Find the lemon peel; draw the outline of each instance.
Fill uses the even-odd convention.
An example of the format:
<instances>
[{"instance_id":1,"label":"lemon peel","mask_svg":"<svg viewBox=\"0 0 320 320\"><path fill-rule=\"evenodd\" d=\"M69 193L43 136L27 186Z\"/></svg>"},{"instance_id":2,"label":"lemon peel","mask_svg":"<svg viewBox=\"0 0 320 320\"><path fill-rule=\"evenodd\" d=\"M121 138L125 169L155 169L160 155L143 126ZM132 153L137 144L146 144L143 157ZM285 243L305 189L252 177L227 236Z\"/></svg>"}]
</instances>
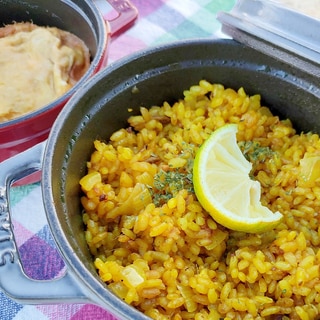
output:
<instances>
[{"instance_id":1,"label":"lemon peel","mask_svg":"<svg viewBox=\"0 0 320 320\"><path fill-rule=\"evenodd\" d=\"M277 226L280 222L282 218L282 214L278 211L273 213L270 209L260 203L261 193L261 186L259 182L251 179L249 174L253 166L243 155L237 143L236 136L238 128L236 124L227 124L213 132L197 151L195 158L193 170L193 181L195 193L201 205L217 222L226 227L233 230L251 233L258 233L267 231Z\"/></svg>"}]
</instances>

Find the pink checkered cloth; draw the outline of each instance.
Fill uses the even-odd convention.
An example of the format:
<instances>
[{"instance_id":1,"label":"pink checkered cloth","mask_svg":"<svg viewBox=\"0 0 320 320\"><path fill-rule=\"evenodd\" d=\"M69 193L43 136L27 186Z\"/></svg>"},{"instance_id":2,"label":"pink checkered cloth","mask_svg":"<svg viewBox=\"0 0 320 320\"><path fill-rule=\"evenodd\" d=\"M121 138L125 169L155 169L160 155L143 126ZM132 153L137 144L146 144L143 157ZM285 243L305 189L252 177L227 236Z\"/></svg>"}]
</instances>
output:
<instances>
[{"instance_id":1,"label":"pink checkered cloth","mask_svg":"<svg viewBox=\"0 0 320 320\"><path fill-rule=\"evenodd\" d=\"M230 11L236 0L130 0L139 10L139 16L134 25L111 41L109 51L109 63L125 56L150 46L182 39L193 38L205 38L219 36L220 24L216 19L216 13L221 10ZM40 279L51 279L60 275L65 267L64 263L57 251L46 220L41 198L40 184L36 183L31 185L15 187L11 193L11 201L13 209L13 218L15 235L25 271L31 278ZM13 319L18 320L26 319L31 320L61 320L66 319L75 320L86 319L90 320L109 319L116 319L107 311L95 305L87 304L32 305L22 305L12 300L0 291L0 320L7 320Z\"/></svg>"}]
</instances>

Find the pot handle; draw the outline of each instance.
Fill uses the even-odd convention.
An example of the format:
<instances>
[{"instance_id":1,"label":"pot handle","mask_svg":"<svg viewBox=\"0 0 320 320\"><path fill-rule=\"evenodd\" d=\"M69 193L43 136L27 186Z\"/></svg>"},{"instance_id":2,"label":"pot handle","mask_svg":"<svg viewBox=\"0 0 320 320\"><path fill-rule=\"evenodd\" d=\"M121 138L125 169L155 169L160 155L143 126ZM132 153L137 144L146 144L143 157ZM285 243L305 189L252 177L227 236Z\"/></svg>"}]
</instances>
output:
<instances>
[{"instance_id":1,"label":"pot handle","mask_svg":"<svg viewBox=\"0 0 320 320\"><path fill-rule=\"evenodd\" d=\"M119 15L111 20L108 19L107 15L104 11L102 3L105 0L95 0L95 3L102 13L106 22L110 25L110 31L112 36L126 28L130 26L138 16L138 11L134 5L128 0L107 0L107 1Z\"/></svg>"},{"instance_id":2,"label":"pot handle","mask_svg":"<svg viewBox=\"0 0 320 320\"><path fill-rule=\"evenodd\" d=\"M47 142L42 142L26 151L0 163L0 288L11 298L21 303L33 304L67 302L87 302L89 300L83 292L78 281L72 273L67 270L63 276L59 278L51 280L36 280L32 279L26 275L23 269L13 231L9 202L9 193L11 185L16 181L33 173L41 170L44 151Z\"/></svg>"}]
</instances>

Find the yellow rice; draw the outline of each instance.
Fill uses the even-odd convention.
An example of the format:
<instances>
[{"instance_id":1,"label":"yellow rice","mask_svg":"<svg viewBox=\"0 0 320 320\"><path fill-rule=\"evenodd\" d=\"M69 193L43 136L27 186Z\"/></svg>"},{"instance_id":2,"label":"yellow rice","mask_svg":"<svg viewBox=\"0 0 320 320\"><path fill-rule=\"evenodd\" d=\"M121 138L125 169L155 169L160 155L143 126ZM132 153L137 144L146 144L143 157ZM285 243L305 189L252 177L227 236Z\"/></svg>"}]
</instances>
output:
<instances>
[{"instance_id":1,"label":"yellow rice","mask_svg":"<svg viewBox=\"0 0 320 320\"><path fill-rule=\"evenodd\" d=\"M260 95L248 96L242 87L238 91L202 80L184 92L184 99L171 104L164 102L162 106L154 106L148 109L141 107L141 115L129 117L128 126L113 133L109 142L94 141L95 150L87 164L88 172L80 181L84 194L81 199L83 207L83 220L86 227L85 236L101 278L116 295L150 317L156 319L283 319L320 319L320 250L319 210L320 206L320 142L318 134L308 133L297 134L289 120L281 120L260 103ZM247 234L228 230L218 224L202 209L193 192L192 185L192 163L196 150L212 132L227 123L238 123L237 139L243 152L253 164L252 178L260 181L262 188L262 203L274 211L279 210L284 216L283 222L273 231L261 234Z\"/></svg>"}]
</instances>

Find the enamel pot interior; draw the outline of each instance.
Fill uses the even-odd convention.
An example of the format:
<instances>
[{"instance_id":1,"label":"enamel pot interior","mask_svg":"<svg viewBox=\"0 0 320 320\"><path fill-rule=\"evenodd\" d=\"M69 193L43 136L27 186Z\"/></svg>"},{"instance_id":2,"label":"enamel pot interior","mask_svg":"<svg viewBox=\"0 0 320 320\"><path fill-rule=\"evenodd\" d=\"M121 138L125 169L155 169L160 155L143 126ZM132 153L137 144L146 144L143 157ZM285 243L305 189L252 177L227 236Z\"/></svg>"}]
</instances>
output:
<instances>
[{"instance_id":1,"label":"enamel pot interior","mask_svg":"<svg viewBox=\"0 0 320 320\"><path fill-rule=\"evenodd\" d=\"M69 97L93 74L100 68L105 65L106 59L106 50L108 37L106 25L104 20L98 9L91 2L84 0L65 1L53 0L48 1L43 0L17 1L19 0L0 0L0 26L17 22L32 22L41 26L54 26L72 33L76 35L85 42L90 51L92 61L89 69L77 84L64 95L51 103L36 111L9 121L0 124L0 149L2 149L0 156L0 162L8 157L20 152L46 138L57 115Z\"/></svg>"},{"instance_id":2,"label":"enamel pot interior","mask_svg":"<svg viewBox=\"0 0 320 320\"><path fill-rule=\"evenodd\" d=\"M93 266L84 238L81 215L79 179L86 172L86 164L93 149L93 142L96 138L107 140L113 131L127 126L126 120L129 116L138 112L141 105L147 107L160 104L164 101L172 102L182 97L182 92L203 78L236 89L243 87L248 94L261 93L263 103L282 118L290 118L299 130L320 132L319 86L319 80L295 68L240 44L232 40L195 40L174 43L140 52L109 67L99 73L72 97L58 118L49 137L44 163L43 178L43 189L47 216L55 239L68 265L81 279L85 279L86 285L104 301L111 303L119 303L118 307L130 312L130 308L113 296L99 279ZM133 111L129 112L130 107Z\"/></svg>"}]
</instances>

